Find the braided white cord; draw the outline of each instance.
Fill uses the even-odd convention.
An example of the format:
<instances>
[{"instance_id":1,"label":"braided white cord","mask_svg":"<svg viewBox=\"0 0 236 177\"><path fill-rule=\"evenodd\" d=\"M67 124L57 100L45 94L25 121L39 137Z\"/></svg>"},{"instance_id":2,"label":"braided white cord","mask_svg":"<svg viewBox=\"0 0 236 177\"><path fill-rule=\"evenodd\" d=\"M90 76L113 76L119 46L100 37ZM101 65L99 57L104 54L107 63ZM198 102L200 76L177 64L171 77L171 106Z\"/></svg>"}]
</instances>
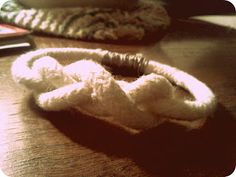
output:
<instances>
[{"instance_id":1,"label":"braided white cord","mask_svg":"<svg viewBox=\"0 0 236 177\"><path fill-rule=\"evenodd\" d=\"M216 100L214 95L210 89L204 84L192 76L175 68L161 64L155 61L145 62L141 57L141 62L147 66L143 70L146 75L139 78L136 81L129 83L122 81L116 81L109 72L104 69L99 63L103 63L104 58L107 63L107 57L111 59L110 64L114 60L113 56L120 61L125 63L126 66L128 62L121 59L135 58L135 56L115 53L111 55L111 52L99 49L63 48L53 48L51 49L43 49L28 53L18 58L12 65L12 74L15 81L24 85L28 88L34 91L37 104L42 108L46 110L61 110L73 107L82 112L93 116L117 121L124 125L138 129L149 128L157 125L164 120L160 118L160 115L169 118L166 120L194 128L199 127L214 110L216 106ZM171 82L189 91L195 99L194 101L186 100L181 100L173 98L173 90ZM80 60L65 67L64 67L56 61L65 59ZM130 64L138 67L138 72L143 65L137 65L135 59ZM96 61L97 63L86 60L81 60L85 58Z\"/></svg>"}]
</instances>

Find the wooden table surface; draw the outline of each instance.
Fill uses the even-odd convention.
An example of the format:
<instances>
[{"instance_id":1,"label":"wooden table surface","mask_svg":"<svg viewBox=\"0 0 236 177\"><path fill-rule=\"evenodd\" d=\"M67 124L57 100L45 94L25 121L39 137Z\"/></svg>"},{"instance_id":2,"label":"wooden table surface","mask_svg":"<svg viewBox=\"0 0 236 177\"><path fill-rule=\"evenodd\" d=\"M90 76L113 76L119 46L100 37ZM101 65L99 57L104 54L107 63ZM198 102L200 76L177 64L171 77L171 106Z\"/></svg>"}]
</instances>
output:
<instances>
[{"instance_id":1,"label":"wooden table surface","mask_svg":"<svg viewBox=\"0 0 236 177\"><path fill-rule=\"evenodd\" d=\"M37 48L58 47L68 47L101 48L119 52L141 52L148 58L163 62L188 72L207 84L217 96L219 104L215 113L200 130L188 131L180 127L170 124L164 124L158 127L134 134L129 131L93 118L80 115L75 116L67 112L51 113L41 111L35 104L29 91L15 83L11 77L10 68L13 61L25 51L1 53L0 64L0 168L7 175L11 177L156 177L223 177L232 173L236 163L236 31L233 26L229 28L209 23L192 20L174 20L167 34L161 39L147 43L133 44L109 44L79 41L39 35L32 36ZM223 21L229 19L235 24L235 17L223 17Z\"/></svg>"}]
</instances>

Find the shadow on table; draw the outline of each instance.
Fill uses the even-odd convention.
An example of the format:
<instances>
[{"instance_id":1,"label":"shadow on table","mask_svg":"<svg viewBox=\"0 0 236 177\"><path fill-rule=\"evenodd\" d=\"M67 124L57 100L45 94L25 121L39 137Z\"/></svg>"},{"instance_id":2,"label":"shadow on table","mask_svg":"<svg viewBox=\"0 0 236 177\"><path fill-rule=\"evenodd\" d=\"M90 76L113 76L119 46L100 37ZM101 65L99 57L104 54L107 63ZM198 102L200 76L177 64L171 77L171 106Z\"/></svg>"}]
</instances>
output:
<instances>
[{"instance_id":1,"label":"shadow on table","mask_svg":"<svg viewBox=\"0 0 236 177\"><path fill-rule=\"evenodd\" d=\"M119 126L108 123L104 121L77 113L73 115L67 112L49 113L38 111L36 107L32 108L37 111L43 117L47 119L58 129L69 138L73 141L79 144L98 152L102 152L108 155L131 158L140 168L153 175L163 177L197 177L201 176L206 177L223 177L229 175L232 171L235 165L236 155L236 144L235 137L236 123L235 118L221 105L219 105L217 110L213 117L209 119L203 128L196 130L188 131L176 125L166 123L158 127L134 134L127 130L126 130Z\"/></svg>"},{"instance_id":2,"label":"shadow on table","mask_svg":"<svg viewBox=\"0 0 236 177\"><path fill-rule=\"evenodd\" d=\"M197 176L205 176L207 177L220 176L224 177L230 174L235 166L236 160L236 139L235 135L236 127L236 122L234 117L227 112L223 106L219 105L218 109L213 118L210 118L202 129L190 131L185 131L177 127L169 125L164 125L152 130L146 131L137 135L137 142L141 142L137 147L137 151L134 158L137 164L143 167L152 173L162 176Z\"/></svg>"},{"instance_id":3,"label":"shadow on table","mask_svg":"<svg viewBox=\"0 0 236 177\"><path fill-rule=\"evenodd\" d=\"M193 19L189 18L190 19L173 19L170 28L169 28L165 38L163 39L165 40L169 40L169 36L171 36L171 39L179 40L194 39L202 39L219 38L217 39L226 38L235 38L236 32L236 27L232 24L229 26L222 26L219 21L219 25L206 20L208 19L206 17L204 22L204 20L197 19ZM234 20L233 16L229 15L225 17L225 21L229 20L229 18L233 18L232 21ZM220 20L224 20L222 19L217 19Z\"/></svg>"}]
</instances>

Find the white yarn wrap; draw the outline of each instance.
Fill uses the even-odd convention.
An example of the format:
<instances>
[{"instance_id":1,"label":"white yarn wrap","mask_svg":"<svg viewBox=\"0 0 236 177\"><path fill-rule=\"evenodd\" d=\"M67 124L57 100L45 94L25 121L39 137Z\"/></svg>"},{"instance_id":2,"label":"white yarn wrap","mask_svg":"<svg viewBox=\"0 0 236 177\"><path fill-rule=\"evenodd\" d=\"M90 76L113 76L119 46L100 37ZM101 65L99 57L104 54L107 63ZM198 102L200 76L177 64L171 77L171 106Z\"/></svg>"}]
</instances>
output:
<instances>
[{"instance_id":1,"label":"white yarn wrap","mask_svg":"<svg viewBox=\"0 0 236 177\"><path fill-rule=\"evenodd\" d=\"M173 122L191 128L198 128L202 126L208 116L212 114L216 107L216 98L210 89L203 83L192 76L184 72L170 66L151 60L149 62L144 70L144 75L131 82L117 80L100 64L109 51L98 49L68 48L49 48L33 51L25 54L19 57L12 65L12 74L15 81L25 86L29 89L33 91L37 105L44 110L53 111L67 110L73 108L81 112L92 116L110 121L117 122L125 126L137 129L144 129L154 127L165 121ZM174 88L172 84L182 87L190 93L194 98L194 100L181 99L174 96ZM61 65L58 61L68 59L77 61L66 66Z\"/></svg>"}]
</instances>

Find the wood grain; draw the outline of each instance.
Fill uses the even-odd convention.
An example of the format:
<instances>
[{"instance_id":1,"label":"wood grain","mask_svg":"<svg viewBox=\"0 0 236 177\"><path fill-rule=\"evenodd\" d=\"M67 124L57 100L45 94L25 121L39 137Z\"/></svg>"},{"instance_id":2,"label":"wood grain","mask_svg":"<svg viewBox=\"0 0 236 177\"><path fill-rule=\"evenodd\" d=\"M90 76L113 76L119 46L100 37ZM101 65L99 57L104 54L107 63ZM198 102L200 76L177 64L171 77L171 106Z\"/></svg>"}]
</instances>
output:
<instances>
[{"instance_id":1,"label":"wood grain","mask_svg":"<svg viewBox=\"0 0 236 177\"><path fill-rule=\"evenodd\" d=\"M148 58L172 65L192 74L207 84L217 96L219 104L215 114L208 120L204 127L198 130L190 131L171 124L164 124L158 127L134 134L130 131L84 115L66 112L50 113L41 111L35 104L29 91L13 82L11 77L10 68L12 63L23 51L13 53L9 52L0 58L0 168L11 177L121 177L223 177L231 173L236 163L236 126L235 122L236 112L236 49L236 33L234 29L201 22L194 20L186 20L182 21L174 21L169 31L162 39L155 42L135 45L114 44L79 41L39 35L33 36L37 48L56 47L72 47L101 48L119 52L141 52Z\"/></svg>"}]
</instances>

